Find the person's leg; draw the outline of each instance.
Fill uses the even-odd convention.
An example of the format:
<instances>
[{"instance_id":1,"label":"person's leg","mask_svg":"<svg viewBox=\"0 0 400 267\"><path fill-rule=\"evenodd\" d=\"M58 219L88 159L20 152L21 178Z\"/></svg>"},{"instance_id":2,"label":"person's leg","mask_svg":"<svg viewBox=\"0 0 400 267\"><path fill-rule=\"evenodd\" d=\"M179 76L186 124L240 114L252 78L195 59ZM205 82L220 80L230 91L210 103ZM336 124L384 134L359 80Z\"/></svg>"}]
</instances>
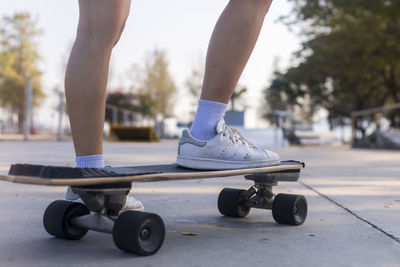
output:
<instances>
[{"instance_id":1,"label":"person's leg","mask_svg":"<svg viewBox=\"0 0 400 267\"><path fill-rule=\"evenodd\" d=\"M215 127L218 122L223 116L228 102L248 60L252 52L259 35L265 16L271 4L272 0L231 0L221 15L214 29L207 52L205 73L198 111L195 118L191 131L194 137L199 139L206 140L216 135Z\"/></svg>"},{"instance_id":2,"label":"person's leg","mask_svg":"<svg viewBox=\"0 0 400 267\"><path fill-rule=\"evenodd\" d=\"M206 67L202 90L196 115L190 132L185 130L179 143L177 165L197 169L229 169L259 167L280 164L280 156L271 151L261 149L256 147L246 140L237 130L231 129L222 120L229 100L257 41L264 19L272 0L230 0L230 1L217 22L209 44L206 60Z\"/></svg>"},{"instance_id":3,"label":"person's leg","mask_svg":"<svg viewBox=\"0 0 400 267\"><path fill-rule=\"evenodd\" d=\"M224 103L228 103L235 87L252 52L257 40L266 14L271 4L272 0L231 0L220 17L215 27L210 41L206 58L206 64L205 75L201 95L201 99Z\"/></svg>"},{"instance_id":4,"label":"person's leg","mask_svg":"<svg viewBox=\"0 0 400 267\"><path fill-rule=\"evenodd\" d=\"M76 156L77 167L104 168L102 144L105 108L106 88L110 60L112 49L117 43L123 31L130 8L131 0L79 0L80 13L76 39L73 46L67 67L65 79L65 88L68 110ZM143 205L132 197L129 197L123 209L143 210ZM67 200L79 200L79 196L74 193L69 186L66 196Z\"/></svg>"},{"instance_id":5,"label":"person's leg","mask_svg":"<svg viewBox=\"0 0 400 267\"><path fill-rule=\"evenodd\" d=\"M106 88L109 67L109 63L112 49L119 39L129 13L130 5L131 0L79 0L80 13L76 39L71 52L67 67L65 79L65 89L68 109L76 156L98 155L102 155L102 144L105 108Z\"/></svg>"}]
</instances>

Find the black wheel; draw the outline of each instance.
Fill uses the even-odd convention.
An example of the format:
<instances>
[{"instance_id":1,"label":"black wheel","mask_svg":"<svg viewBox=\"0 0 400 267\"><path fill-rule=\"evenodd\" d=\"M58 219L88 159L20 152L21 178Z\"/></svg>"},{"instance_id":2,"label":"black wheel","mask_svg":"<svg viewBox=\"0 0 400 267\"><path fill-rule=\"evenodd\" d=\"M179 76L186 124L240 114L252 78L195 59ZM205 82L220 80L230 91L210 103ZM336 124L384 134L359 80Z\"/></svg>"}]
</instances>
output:
<instances>
[{"instance_id":1,"label":"black wheel","mask_svg":"<svg viewBox=\"0 0 400 267\"><path fill-rule=\"evenodd\" d=\"M71 219L78 216L88 215L90 212L88 208L84 204L80 203L61 200L58 200L51 203L46 209L43 218L43 224L46 231L51 235L61 238L73 240L77 240L83 237L88 231L87 229L83 229L72 225L71 223Z\"/></svg>"},{"instance_id":2,"label":"black wheel","mask_svg":"<svg viewBox=\"0 0 400 267\"><path fill-rule=\"evenodd\" d=\"M218 199L218 208L221 214L226 216L233 217L243 217L247 216L250 211L250 207L241 204L242 200L241 199L246 190L228 188L224 188L220 193Z\"/></svg>"},{"instance_id":3,"label":"black wheel","mask_svg":"<svg viewBox=\"0 0 400 267\"><path fill-rule=\"evenodd\" d=\"M305 220L307 216L307 212L308 210L307 206L307 202L304 196L299 195L283 194L278 194L274 199L272 207L272 211L273 217L275 221L281 224L297 225L301 225Z\"/></svg>"},{"instance_id":4,"label":"black wheel","mask_svg":"<svg viewBox=\"0 0 400 267\"><path fill-rule=\"evenodd\" d=\"M165 236L165 228L164 223L160 216L150 213L134 211L126 211L119 216L115 222L113 229L113 238L114 242L119 249L129 252L145 256L154 254L159 250L163 243Z\"/></svg>"}]
</instances>

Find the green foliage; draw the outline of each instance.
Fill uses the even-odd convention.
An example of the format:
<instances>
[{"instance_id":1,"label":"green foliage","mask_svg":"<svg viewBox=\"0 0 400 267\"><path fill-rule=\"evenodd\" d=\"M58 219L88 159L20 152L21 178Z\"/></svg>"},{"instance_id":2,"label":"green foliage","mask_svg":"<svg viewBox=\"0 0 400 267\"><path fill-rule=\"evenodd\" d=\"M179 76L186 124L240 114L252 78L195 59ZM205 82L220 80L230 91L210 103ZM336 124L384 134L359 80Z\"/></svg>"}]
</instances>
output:
<instances>
[{"instance_id":1,"label":"green foliage","mask_svg":"<svg viewBox=\"0 0 400 267\"><path fill-rule=\"evenodd\" d=\"M236 111L236 104L239 100L243 99L243 97L247 91L247 89L246 87L242 87L238 85L235 89L230 99L231 105L231 109L232 111Z\"/></svg>"},{"instance_id":2,"label":"green foliage","mask_svg":"<svg viewBox=\"0 0 400 267\"><path fill-rule=\"evenodd\" d=\"M289 83L280 72L274 72L274 78L270 86L264 92L265 98L267 103L266 108L264 115L270 122L274 122L275 118L274 117L274 111L293 111L292 109L295 103L297 102L293 102L293 99L289 99L288 95L291 91L286 89L290 88Z\"/></svg>"},{"instance_id":3,"label":"green foliage","mask_svg":"<svg viewBox=\"0 0 400 267\"><path fill-rule=\"evenodd\" d=\"M185 85L191 97L192 105L193 109L191 113L193 117L194 118L196 111L197 103L200 97L203 81L205 67L204 69L204 64L199 65L194 67L185 82Z\"/></svg>"},{"instance_id":4,"label":"green foliage","mask_svg":"<svg viewBox=\"0 0 400 267\"><path fill-rule=\"evenodd\" d=\"M284 73L276 75L270 87L266 92L266 99L271 105L278 97L280 105L287 109L292 105L301 105L298 100L308 95L310 99L310 104L313 108L322 107L327 109L331 119L344 118L349 117L352 111L374 107L400 101L400 15L400 2L396 0L379 0L373 1L357 0L351 1L339 0L335 1L321 0L290 0L294 3L293 16L288 16L284 18L288 24L292 24L296 21L301 21L304 35L307 39L303 44L303 49L294 54L299 64L290 68ZM288 100L279 98L282 95L286 95Z\"/></svg>"},{"instance_id":5,"label":"green foliage","mask_svg":"<svg viewBox=\"0 0 400 267\"><path fill-rule=\"evenodd\" d=\"M143 100L144 108L149 116L156 118L160 115L163 119L172 115L173 113L173 107L174 101L173 97L177 89L168 70L168 64L164 51L154 50L147 60L145 67L143 80L140 83L139 94L143 96Z\"/></svg>"},{"instance_id":6,"label":"green foliage","mask_svg":"<svg viewBox=\"0 0 400 267\"><path fill-rule=\"evenodd\" d=\"M196 67L198 68L193 68L191 73L189 77L187 79L185 83L185 84L188 89L190 95L195 99L197 104L197 101L200 97L203 82L204 72L204 67Z\"/></svg>"},{"instance_id":7,"label":"green foliage","mask_svg":"<svg viewBox=\"0 0 400 267\"><path fill-rule=\"evenodd\" d=\"M44 95L41 86L41 72L38 67L38 63L40 59L35 42L35 38L40 34L36 27L36 22L32 20L29 13L16 13L12 16L4 16L0 21L0 105L18 114L19 126L19 130L22 131L22 123L24 119L25 97L25 90L28 76L33 85L33 102L36 106L40 104L40 100Z\"/></svg>"}]
</instances>

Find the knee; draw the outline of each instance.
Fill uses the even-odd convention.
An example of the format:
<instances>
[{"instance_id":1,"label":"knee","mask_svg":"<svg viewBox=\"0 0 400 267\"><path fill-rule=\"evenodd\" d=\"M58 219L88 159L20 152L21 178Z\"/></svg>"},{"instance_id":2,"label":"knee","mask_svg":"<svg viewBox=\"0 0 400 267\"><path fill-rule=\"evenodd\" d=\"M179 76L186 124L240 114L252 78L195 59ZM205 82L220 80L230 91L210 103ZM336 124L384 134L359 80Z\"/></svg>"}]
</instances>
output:
<instances>
[{"instance_id":1,"label":"knee","mask_svg":"<svg viewBox=\"0 0 400 267\"><path fill-rule=\"evenodd\" d=\"M126 20L129 14L125 14L127 15L123 17L100 17L93 16L82 18L79 20L77 37L84 40L97 46L105 47L109 47L111 48L116 45L120 38L125 26Z\"/></svg>"},{"instance_id":2,"label":"knee","mask_svg":"<svg viewBox=\"0 0 400 267\"><path fill-rule=\"evenodd\" d=\"M114 41L113 46L115 46L118 42L120 40L121 36L126 24L126 19L127 19L126 17L124 21L123 21L122 25L120 25L118 32L116 34L113 39Z\"/></svg>"}]
</instances>

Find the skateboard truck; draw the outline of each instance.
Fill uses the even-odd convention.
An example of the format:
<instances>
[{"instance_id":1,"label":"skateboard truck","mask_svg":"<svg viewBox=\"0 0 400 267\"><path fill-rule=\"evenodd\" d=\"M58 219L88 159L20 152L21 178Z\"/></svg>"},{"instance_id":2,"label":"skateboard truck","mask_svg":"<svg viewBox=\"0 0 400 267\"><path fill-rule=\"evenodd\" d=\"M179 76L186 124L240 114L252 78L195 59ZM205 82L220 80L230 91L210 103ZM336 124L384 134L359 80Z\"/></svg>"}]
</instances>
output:
<instances>
[{"instance_id":1,"label":"skateboard truck","mask_svg":"<svg viewBox=\"0 0 400 267\"><path fill-rule=\"evenodd\" d=\"M119 249L144 256L156 253L162 245L165 237L165 226L162 220L158 215L150 213L137 211L126 211L120 214L120 212L125 203L127 195L131 188L131 183L125 183L105 185L72 187L73 191L77 193L85 204L70 201L58 200L51 203L47 208L43 217L44 226L47 232L52 235L61 238L75 240L82 238L89 230L112 234L114 242Z\"/></svg>"},{"instance_id":2,"label":"skateboard truck","mask_svg":"<svg viewBox=\"0 0 400 267\"><path fill-rule=\"evenodd\" d=\"M131 188L131 183L125 183L123 184L113 185L112 189L111 187L105 188L104 186L78 187L72 187L73 191L78 194L88 209L94 213L72 218L71 221L71 225L79 228L112 234L115 221L126 201L126 197Z\"/></svg>"},{"instance_id":3,"label":"skateboard truck","mask_svg":"<svg viewBox=\"0 0 400 267\"><path fill-rule=\"evenodd\" d=\"M123 207L126 201L126 197L131 189L131 183L129 182L127 183L121 183L109 185L95 186L90 186L72 187L73 191L78 194L90 211L97 212L103 214L107 216L118 216L119 212Z\"/></svg>"},{"instance_id":4,"label":"skateboard truck","mask_svg":"<svg viewBox=\"0 0 400 267\"><path fill-rule=\"evenodd\" d=\"M242 205L252 208L268 209L272 209L272 206L275 195L272 190L273 186L277 186L278 180L293 181L297 181L299 178L299 172L295 172L291 171L286 173L279 172L273 173L258 173L244 176L246 180L252 180L254 183L254 185L244 192L242 194L239 201Z\"/></svg>"},{"instance_id":5,"label":"skateboard truck","mask_svg":"<svg viewBox=\"0 0 400 267\"><path fill-rule=\"evenodd\" d=\"M268 209L272 209L272 206L274 195L272 191L272 187L268 186L264 186L254 185L240 195L239 203L244 206L246 206L252 208Z\"/></svg>"},{"instance_id":6,"label":"skateboard truck","mask_svg":"<svg viewBox=\"0 0 400 267\"><path fill-rule=\"evenodd\" d=\"M307 214L307 202L304 196L287 194L279 194L275 196L272 190L273 186L277 185L279 181L298 181L300 174L300 170L291 170L287 171L259 173L244 176L246 180L253 180L254 184L248 190L225 188L220 192L218 199L218 208L221 214L231 217L243 217L247 216L251 208L270 209L276 222L284 224L299 225L305 221Z\"/></svg>"}]
</instances>

